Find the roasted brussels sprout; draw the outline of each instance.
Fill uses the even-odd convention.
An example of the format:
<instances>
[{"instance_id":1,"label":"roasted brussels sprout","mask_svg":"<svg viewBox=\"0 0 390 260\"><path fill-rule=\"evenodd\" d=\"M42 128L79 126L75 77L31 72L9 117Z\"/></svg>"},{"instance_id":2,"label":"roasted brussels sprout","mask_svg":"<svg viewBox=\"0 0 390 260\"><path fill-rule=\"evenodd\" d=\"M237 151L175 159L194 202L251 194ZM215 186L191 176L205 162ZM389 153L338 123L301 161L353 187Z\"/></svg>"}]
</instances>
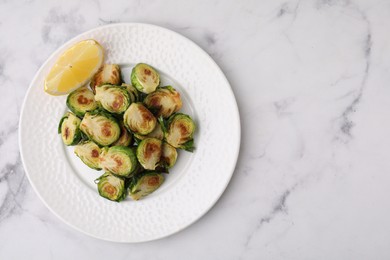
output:
<instances>
[{"instance_id":1,"label":"roasted brussels sprout","mask_svg":"<svg viewBox=\"0 0 390 260\"><path fill-rule=\"evenodd\" d=\"M161 163L160 164L163 168L167 168L167 169L171 168L175 165L177 158L178 154L176 148L165 142L162 145Z\"/></svg>"},{"instance_id":2,"label":"roasted brussels sprout","mask_svg":"<svg viewBox=\"0 0 390 260\"><path fill-rule=\"evenodd\" d=\"M121 79L121 71L119 65L115 64L104 64L98 71L94 76L91 81L90 86L94 93L96 93L95 89L99 86L106 83L116 85L120 85L122 80Z\"/></svg>"},{"instance_id":3,"label":"roasted brussels sprout","mask_svg":"<svg viewBox=\"0 0 390 260\"><path fill-rule=\"evenodd\" d=\"M99 194L103 197L110 200L119 202L125 198L127 194L126 195L125 183L124 179L115 176L107 172L106 172L96 180Z\"/></svg>"},{"instance_id":4,"label":"roasted brussels sprout","mask_svg":"<svg viewBox=\"0 0 390 260\"><path fill-rule=\"evenodd\" d=\"M80 88L75 90L68 95L66 103L68 108L75 114L80 117L83 117L86 112L89 111L95 110L97 107L97 103L95 102L94 95L91 90L90 90L86 87L82 87Z\"/></svg>"},{"instance_id":5,"label":"roasted brussels sprout","mask_svg":"<svg viewBox=\"0 0 390 260\"><path fill-rule=\"evenodd\" d=\"M151 172L146 172L135 176L129 187L129 194L132 199L137 200L138 200L150 194L156 190L161 186L164 181L164 177L161 173Z\"/></svg>"},{"instance_id":6,"label":"roasted brussels sprout","mask_svg":"<svg viewBox=\"0 0 390 260\"><path fill-rule=\"evenodd\" d=\"M155 170L160 160L162 152L162 141L158 139L154 138L146 138L140 142L137 148L136 154L139 162L143 167L144 169L151 170Z\"/></svg>"},{"instance_id":7,"label":"roasted brussels sprout","mask_svg":"<svg viewBox=\"0 0 390 260\"><path fill-rule=\"evenodd\" d=\"M131 75L131 81L132 85L142 92L148 94L156 90L160 82L160 78L158 73L154 68L147 64L143 63L138 63L133 69Z\"/></svg>"},{"instance_id":8,"label":"roasted brussels sprout","mask_svg":"<svg viewBox=\"0 0 390 260\"><path fill-rule=\"evenodd\" d=\"M113 113L120 114L126 111L129 106L131 102L129 94L125 87L106 84L98 87L96 90L95 100L107 111Z\"/></svg>"},{"instance_id":9,"label":"roasted brussels sprout","mask_svg":"<svg viewBox=\"0 0 390 260\"><path fill-rule=\"evenodd\" d=\"M100 158L100 164L103 169L121 177L128 177L133 174L137 167L137 160L134 152L131 148L122 146L113 146L109 148L103 148Z\"/></svg>"},{"instance_id":10,"label":"roasted brussels sprout","mask_svg":"<svg viewBox=\"0 0 390 260\"><path fill-rule=\"evenodd\" d=\"M129 146L132 140L132 136L129 132L124 125L122 121L119 122L121 130L121 134L118 140L111 145L118 146Z\"/></svg>"},{"instance_id":11,"label":"roasted brussels sprout","mask_svg":"<svg viewBox=\"0 0 390 260\"><path fill-rule=\"evenodd\" d=\"M124 114L123 118L125 126L131 131L138 134L146 135L152 132L155 128L157 123L157 119L153 115L142 103L132 103L129 107Z\"/></svg>"},{"instance_id":12,"label":"roasted brussels sprout","mask_svg":"<svg viewBox=\"0 0 390 260\"><path fill-rule=\"evenodd\" d=\"M168 143L174 147L186 150L191 152L194 150L193 141L193 135L195 131L195 124L191 118L191 117L185 114L180 113L176 113L169 118L167 122L167 131L165 134L165 138Z\"/></svg>"},{"instance_id":13,"label":"roasted brussels sprout","mask_svg":"<svg viewBox=\"0 0 390 260\"><path fill-rule=\"evenodd\" d=\"M99 146L93 142L91 141L86 141L84 142L79 144L75 146L74 153L88 166L93 169L100 170L101 170L100 163L100 156L101 150Z\"/></svg>"},{"instance_id":14,"label":"roasted brussels sprout","mask_svg":"<svg viewBox=\"0 0 390 260\"><path fill-rule=\"evenodd\" d=\"M68 112L61 118L58 129L58 133L61 134L62 139L64 143L64 144L68 146L77 144L81 139L81 133L79 128L81 120L71 112Z\"/></svg>"},{"instance_id":15,"label":"roasted brussels sprout","mask_svg":"<svg viewBox=\"0 0 390 260\"><path fill-rule=\"evenodd\" d=\"M164 134L162 130L161 124L157 123L155 129L150 133L146 135L133 134L138 143L146 138L155 138L161 140L163 140Z\"/></svg>"},{"instance_id":16,"label":"roasted brussels sprout","mask_svg":"<svg viewBox=\"0 0 390 260\"><path fill-rule=\"evenodd\" d=\"M116 119L109 114L102 111L96 110L91 112L86 112L86 113L80 125L80 129L83 133L87 135L89 139L90 139L96 143L101 146L105 146L110 145L119 139L121 131L118 123Z\"/></svg>"},{"instance_id":17,"label":"roasted brussels sprout","mask_svg":"<svg viewBox=\"0 0 390 260\"><path fill-rule=\"evenodd\" d=\"M157 117L162 116L166 118L170 116L174 113L180 110L182 106L182 102L179 94L174 88L170 86L165 86L167 87L159 88L154 92L147 95L143 102L144 102L148 109L154 113Z\"/></svg>"},{"instance_id":18,"label":"roasted brussels sprout","mask_svg":"<svg viewBox=\"0 0 390 260\"><path fill-rule=\"evenodd\" d=\"M128 84L122 83L122 86L127 88L125 89L128 91L131 102L132 103L140 101L139 93L137 89L133 86L130 84Z\"/></svg>"}]
</instances>

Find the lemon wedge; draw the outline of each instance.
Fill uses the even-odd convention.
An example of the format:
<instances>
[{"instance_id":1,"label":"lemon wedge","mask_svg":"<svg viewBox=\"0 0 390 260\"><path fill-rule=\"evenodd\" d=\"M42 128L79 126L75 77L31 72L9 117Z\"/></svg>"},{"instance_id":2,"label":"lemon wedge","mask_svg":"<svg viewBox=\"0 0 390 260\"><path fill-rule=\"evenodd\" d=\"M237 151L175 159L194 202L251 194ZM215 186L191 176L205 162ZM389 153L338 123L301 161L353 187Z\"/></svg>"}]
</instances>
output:
<instances>
[{"instance_id":1,"label":"lemon wedge","mask_svg":"<svg viewBox=\"0 0 390 260\"><path fill-rule=\"evenodd\" d=\"M99 69L102 65L104 57L103 49L97 41L93 40L85 40L75 44L64 52L57 60L46 77L44 85L44 89L46 93L57 96L67 94L76 89L86 84Z\"/></svg>"}]
</instances>

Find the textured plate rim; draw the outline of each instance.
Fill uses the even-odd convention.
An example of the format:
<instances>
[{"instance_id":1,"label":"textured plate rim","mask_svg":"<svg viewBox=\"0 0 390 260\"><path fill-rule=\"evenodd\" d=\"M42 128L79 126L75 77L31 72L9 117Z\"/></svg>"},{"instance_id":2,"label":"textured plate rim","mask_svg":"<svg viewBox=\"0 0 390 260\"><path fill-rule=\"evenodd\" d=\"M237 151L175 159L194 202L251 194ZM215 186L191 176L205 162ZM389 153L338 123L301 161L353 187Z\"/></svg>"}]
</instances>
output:
<instances>
[{"instance_id":1,"label":"textured plate rim","mask_svg":"<svg viewBox=\"0 0 390 260\"><path fill-rule=\"evenodd\" d=\"M46 207L52 213L65 224L78 231L90 237L101 240L106 241L120 243L139 243L157 240L173 235L185 229L193 224L203 217L217 202L225 191L230 181L235 170L240 150L241 136L241 125L239 111L236 99L230 84L221 69L211 56L198 45L194 42L181 34L167 28L147 23L114 23L112 24L95 27L79 34L71 38L56 49L44 62L37 71L32 79L24 97L19 118L19 123L18 140L22 164L30 184L35 192ZM195 218L176 230L172 232L159 236L137 241L118 241L95 236L65 220L65 219L51 208L43 198L39 192L33 181L31 181L30 174L23 155L23 145L21 137L23 117L27 100L34 83L43 69L50 60L59 53L63 46L67 45L82 35L89 33L102 28L116 27L117 26L140 26L153 27L159 30L166 31L180 38L190 45L203 55L213 64L223 80L228 87L225 91L229 91L230 98L234 104L234 110L235 112L232 118L235 123L235 127L237 133L235 145L237 147L234 152L234 160L232 164L232 168L229 175L226 175L226 181L220 192L213 201L210 201L210 206Z\"/></svg>"}]
</instances>

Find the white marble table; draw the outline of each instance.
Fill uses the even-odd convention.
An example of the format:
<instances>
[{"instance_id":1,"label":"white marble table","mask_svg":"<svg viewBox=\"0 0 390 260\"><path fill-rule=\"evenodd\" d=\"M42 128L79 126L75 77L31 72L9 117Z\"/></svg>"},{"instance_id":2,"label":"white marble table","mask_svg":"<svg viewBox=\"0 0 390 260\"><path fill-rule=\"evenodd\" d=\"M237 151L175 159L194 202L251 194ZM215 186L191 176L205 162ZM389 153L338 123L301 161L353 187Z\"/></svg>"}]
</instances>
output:
<instances>
[{"instance_id":1,"label":"white marble table","mask_svg":"<svg viewBox=\"0 0 390 260\"><path fill-rule=\"evenodd\" d=\"M0 2L0 124L0 259L390 259L390 64L390 1L375 1L322 0L316 1L137 1L71 0L59 2L34 0L16 1L4 1ZM63 43L83 31L111 22L146 22L166 27L187 36L207 51L223 69L232 86L239 105L242 123L242 144L240 156L234 176L224 195L210 212L189 228L166 239L140 244L115 244L94 239L73 230L58 220L41 202L26 179L20 159L18 144L18 119L23 98L34 74L51 53Z\"/></svg>"}]
</instances>

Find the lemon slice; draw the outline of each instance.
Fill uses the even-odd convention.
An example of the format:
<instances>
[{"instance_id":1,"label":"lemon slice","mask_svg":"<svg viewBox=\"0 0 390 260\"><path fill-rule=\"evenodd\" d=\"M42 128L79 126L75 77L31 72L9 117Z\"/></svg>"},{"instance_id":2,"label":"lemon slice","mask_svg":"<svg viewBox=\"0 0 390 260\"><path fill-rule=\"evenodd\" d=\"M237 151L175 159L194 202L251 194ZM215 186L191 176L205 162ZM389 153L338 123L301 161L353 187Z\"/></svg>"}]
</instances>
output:
<instances>
[{"instance_id":1,"label":"lemon slice","mask_svg":"<svg viewBox=\"0 0 390 260\"><path fill-rule=\"evenodd\" d=\"M53 67L52 67L45 80L44 91L51 95L62 95L67 94L76 89L86 84L100 68L103 62L104 54L103 50L100 44L94 40L85 40L75 44L64 52L57 60Z\"/></svg>"}]
</instances>

